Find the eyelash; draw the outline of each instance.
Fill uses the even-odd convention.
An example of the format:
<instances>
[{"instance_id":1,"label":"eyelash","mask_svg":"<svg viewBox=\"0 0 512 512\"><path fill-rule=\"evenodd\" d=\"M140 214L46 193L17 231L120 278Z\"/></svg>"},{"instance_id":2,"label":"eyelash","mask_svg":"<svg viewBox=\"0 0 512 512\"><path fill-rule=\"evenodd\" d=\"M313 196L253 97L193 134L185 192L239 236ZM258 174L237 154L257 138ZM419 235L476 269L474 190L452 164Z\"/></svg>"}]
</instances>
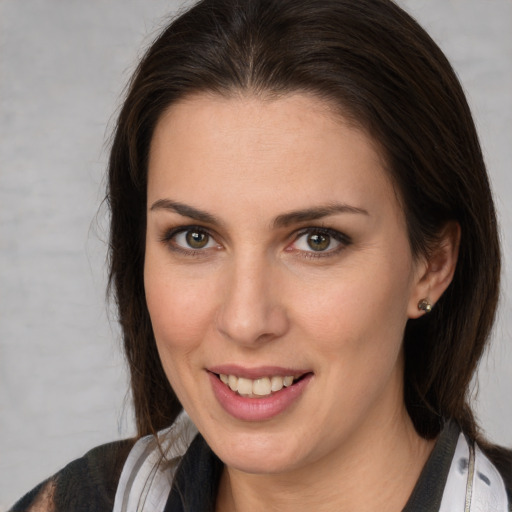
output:
<instances>
[{"instance_id":1,"label":"eyelash","mask_svg":"<svg viewBox=\"0 0 512 512\"><path fill-rule=\"evenodd\" d=\"M339 231L330 228L320 227L307 227L296 232L290 237L294 240L286 247L289 247L297 242L303 236L317 234L327 236L339 243L339 246L333 249L328 249L324 251L312 251L298 250L303 258L314 259L330 257L336 255L352 243L350 237ZM215 236L210 233L209 230L197 225L190 225L186 226L181 226L168 230L159 240L169 247L171 251L179 253L185 256L199 257L206 256L206 249L187 249L179 245L174 242L176 236L183 233L194 232L205 235L211 239L215 240Z\"/></svg>"},{"instance_id":2,"label":"eyelash","mask_svg":"<svg viewBox=\"0 0 512 512\"><path fill-rule=\"evenodd\" d=\"M205 235L211 239L215 240L215 237L206 229L197 225L190 225L186 226L181 226L168 230L160 239L161 242L168 246L171 251L179 253L185 256L202 257L206 255L204 249L192 249L194 248L187 249L179 245L174 242L176 236L183 233L194 232Z\"/></svg>"},{"instance_id":3,"label":"eyelash","mask_svg":"<svg viewBox=\"0 0 512 512\"><path fill-rule=\"evenodd\" d=\"M339 231L330 228L320 227L307 227L294 234L294 239L293 244L295 244L299 239L305 235L312 235L317 234L327 236L339 243L339 246L333 249L328 249L324 251L301 251L303 258L314 259L331 257L337 255L352 243L350 237Z\"/></svg>"}]
</instances>

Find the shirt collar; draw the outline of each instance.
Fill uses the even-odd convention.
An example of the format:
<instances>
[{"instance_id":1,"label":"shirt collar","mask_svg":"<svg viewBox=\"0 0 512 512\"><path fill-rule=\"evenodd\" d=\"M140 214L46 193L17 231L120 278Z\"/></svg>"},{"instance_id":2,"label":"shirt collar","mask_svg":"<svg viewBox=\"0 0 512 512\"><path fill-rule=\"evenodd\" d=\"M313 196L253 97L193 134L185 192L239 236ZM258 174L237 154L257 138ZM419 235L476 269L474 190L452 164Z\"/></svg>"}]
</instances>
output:
<instances>
[{"instance_id":1,"label":"shirt collar","mask_svg":"<svg viewBox=\"0 0 512 512\"><path fill-rule=\"evenodd\" d=\"M188 512L193 511L214 512L218 488L223 468L223 464L210 448L202 436L198 434L193 441L184 456L177 470L164 512Z\"/></svg>"}]
</instances>

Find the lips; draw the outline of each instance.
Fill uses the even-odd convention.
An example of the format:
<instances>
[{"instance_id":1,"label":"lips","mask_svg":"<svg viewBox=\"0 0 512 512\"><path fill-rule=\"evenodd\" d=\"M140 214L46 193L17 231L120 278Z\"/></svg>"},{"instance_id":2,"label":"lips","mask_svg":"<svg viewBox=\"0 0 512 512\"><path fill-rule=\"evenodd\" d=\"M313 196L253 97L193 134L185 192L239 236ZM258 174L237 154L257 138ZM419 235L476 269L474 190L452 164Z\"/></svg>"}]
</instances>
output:
<instances>
[{"instance_id":1,"label":"lips","mask_svg":"<svg viewBox=\"0 0 512 512\"><path fill-rule=\"evenodd\" d=\"M210 380L215 397L226 412L238 419L246 421L264 421L284 412L298 400L313 376L312 372L301 370L295 370L276 367L263 367L250 369L228 365L230 366L214 367L208 369Z\"/></svg>"}]
</instances>

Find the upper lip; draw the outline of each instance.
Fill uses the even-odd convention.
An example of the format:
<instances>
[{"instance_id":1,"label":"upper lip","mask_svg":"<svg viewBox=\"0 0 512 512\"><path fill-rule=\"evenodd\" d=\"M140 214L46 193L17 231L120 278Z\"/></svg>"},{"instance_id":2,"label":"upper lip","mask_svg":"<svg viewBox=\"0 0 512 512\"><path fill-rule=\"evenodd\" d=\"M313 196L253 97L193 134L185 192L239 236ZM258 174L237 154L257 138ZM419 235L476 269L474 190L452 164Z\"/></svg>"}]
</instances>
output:
<instances>
[{"instance_id":1,"label":"upper lip","mask_svg":"<svg viewBox=\"0 0 512 512\"><path fill-rule=\"evenodd\" d=\"M292 368L287 368L279 366L268 366L246 367L235 364L225 364L208 367L207 369L209 372L217 374L232 375L253 380L259 378L277 376L291 376L298 377L310 372L312 370Z\"/></svg>"}]
</instances>

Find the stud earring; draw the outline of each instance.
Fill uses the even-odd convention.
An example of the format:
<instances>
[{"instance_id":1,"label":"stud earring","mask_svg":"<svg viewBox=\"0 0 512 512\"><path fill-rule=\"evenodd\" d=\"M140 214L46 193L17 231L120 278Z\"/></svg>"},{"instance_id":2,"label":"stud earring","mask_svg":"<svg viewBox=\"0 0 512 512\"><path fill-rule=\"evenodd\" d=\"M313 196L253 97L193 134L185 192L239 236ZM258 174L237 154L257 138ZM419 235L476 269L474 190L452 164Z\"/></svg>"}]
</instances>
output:
<instances>
[{"instance_id":1,"label":"stud earring","mask_svg":"<svg viewBox=\"0 0 512 512\"><path fill-rule=\"evenodd\" d=\"M418 302L418 309L423 311L426 313L430 313L432 310L433 305L432 304L426 297Z\"/></svg>"}]
</instances>

